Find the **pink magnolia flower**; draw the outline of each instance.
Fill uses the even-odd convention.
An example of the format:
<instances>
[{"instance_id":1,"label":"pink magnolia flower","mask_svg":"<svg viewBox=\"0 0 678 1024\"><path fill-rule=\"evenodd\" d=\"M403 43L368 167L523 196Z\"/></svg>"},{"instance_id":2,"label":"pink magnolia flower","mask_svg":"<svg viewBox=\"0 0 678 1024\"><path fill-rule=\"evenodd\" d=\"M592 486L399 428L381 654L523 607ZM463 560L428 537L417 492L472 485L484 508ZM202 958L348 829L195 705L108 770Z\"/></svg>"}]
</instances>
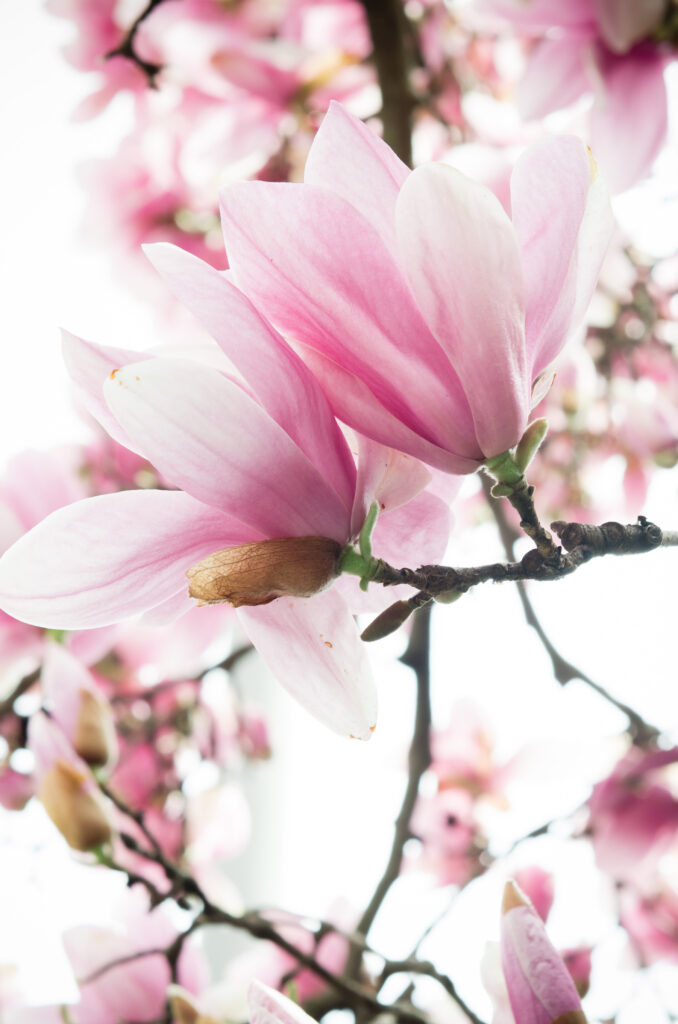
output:
<instances>
[{"instance_id":1,"label":"pink magnolia flower","mask_svg":"<svg viewBox=\"0 0 678 1024\"><path fill-rule=\"evenodd\" d=\"M633 747L615 767L610 776L596 785L589 802L590 828L597 863L601 869L608 872L616 879L637 883L641 877L652 875L660 858L673 843L678 835L678 800L671 788L669 780L662 777L666 767L678 762L678 748L648 752Z\"/></svg>"},{"instance_id":2,"label":"pink magnolia flower","mask_svg":"<svg viewBox=\"0 0 678 1024\"><path fill-rule=\"evenodd\" d=\"M358 534L373 498L385 513L407 503L413 525L427 519L432 527L428 545L440 549L446 536L444 503L428 494L409 501L424 488L430 476L420 464L365 440L357 472L350 450L313 375L249 302L225 277L189 255L163 245L156 254L189 306L198 312L244 381L242 385L213 367L188 360L97 347L74 339L67 340L67 357L77 384L90 394L91 407L115 438L143 455L180 490L131 491L94 497L53 514L5 554L0 567L0 601L4 610L33 623L69 629L102 625L153 609L175 615L190 606L185 572L217 552L285 537L322 539L312 581L297 581L297 561L285 562L285 545L264 547L265 559L281 551L280 562L264 566L273 578L264 591L231 599L260 606L239 608L242 624L280 682L315 716L341 733L368 738L376 720L376 697L369 665L347 605L336 591L318 592L310 601L304 596L331 583L340 549ZM304 543L294 548L304 570L308 563ZM219 580L218 567L210 563L198 569ZM277 579L279 571L294 575L293 585ZM247 576L249 554L262 548L246 548L243 577Z\"/></svg>"},{"instance_id":3,"label":"pink magnolia flower","mask_svg":"<svg viewBox=\"0 0 678 1024\"><path fill-rule=\"evenodd\" d=\"M647 174L665 138L667 129L667 101L663 72L671 57L670 51L652 39L662 22L667 6L663 0L570 0L566 3L551 0L481 0L481 9L495 12L528 34L542 37L529 58L525 74L519 86L517 100L524 117L541 118L552 111L567 107L583 96L593 97L588 130L591 143L614 192L624 190Z\"/></svg>"},{"instance_id":4,"label":"pink magnolia flower","mask_svg":"<svg viewBox=\"0 0 678 1024\"><path fill-rule=\"evenodd\" d=\"M570 330L580 321L592 292L612 224L607 195L582 142L572 137L543 139L529 148L517 163L512 176L512 223L491 191L444 164L425 164L412 172L365 126L335 103L323 122L310 151L303 185L246 181L228 186L222 194L222 223L233 279L291 341L320 380L337 416L362 433L448 472L467 473L516 444L527 425L533 381L560 351Z\"/></svg>"},{"instance_id":5,"label":"pink magnolia flower","mask_svg":"<svg viewBox=\"0 0 678 1024\"><path fill-rule=\"evenodd\" d=\"M632 889L624 889L621 894L620 918L632 941L633 946L645 965L665 960L678 965L678 891L665 882L645 892L637 892Z\"/></svg>"},{"instance_id":6,"label":"pink magnolia flower","mask_svg":"<svg viewBox=\"0 0 678 1024\"><path fill-rule=\"evenodd\" d=\"M502 910L502 965L510 1003L517 1024L586 1024L578 993L562 958L550 943L541 919L515 884L507 883Z\"/></svg>"}]
</instances>

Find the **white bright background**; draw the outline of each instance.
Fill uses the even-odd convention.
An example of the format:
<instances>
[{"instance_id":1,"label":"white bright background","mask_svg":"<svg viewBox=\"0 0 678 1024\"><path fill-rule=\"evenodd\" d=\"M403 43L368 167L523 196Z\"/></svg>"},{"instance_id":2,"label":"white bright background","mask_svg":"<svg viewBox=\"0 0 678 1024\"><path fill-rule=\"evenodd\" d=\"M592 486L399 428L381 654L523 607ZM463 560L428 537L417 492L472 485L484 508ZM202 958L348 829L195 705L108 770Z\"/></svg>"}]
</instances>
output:
<instances>
[{"instance_id":1,"label":"white bright background","mask_svg":"<svg viewBox=\"0 0 678 1024\"><path fill-rule=\"evenodd\" d=\"M59 326L100 342L135 348L159 341L152 311L115 284L106 254L87 247L79 237L84 203L73 172L81 161L113 153L130 120L124 98L93 123L73 124L68 118L89 84L68 67L57 51L70 35L70 26L46 15L39 0L0 4L0 63L4 157L2 164L2 370L0 374L0 463L19 450L86 438L86 429L71 407L59 349ZM251 850L232 869L249 905L271 904L322 916L337 895L364 907L385 862L404 781L403 765L410 731L413 685L409 672L392 659L403 643L393 637L374 648L380 681L381 725L370 744L347 743L321 729L262 675L242 682L268 695L276 757L256 771L247 785L254 805L255 829ZM528 778L500 844L577 805L587 794L586 780L605 771L620 752L615 739L624 719L578 682L563 691L552 680L549 662L534 636L525 630L515 594L507 587L486 587L451 608L438 609L435 621L434 706L438 724L446 724L455 701L468 696L482 704L499 737L497 756L501 762L530 741L553 751L555 771ZM620 697L678 736L675 657L675 584L678 554L673 550L638 559L607 559L554 586L534 588L533 598L547 631L564 654ZM19 964L36 1002L74 998L57 937L63 928L80 921L105 920L114 885L98 872L77 866L37 805L27 815L0 817L0 962ZM461 991L488 1018L490 1007L479 983L479 963L487 939L496 939L503 872L494 871L468 888L422 950L455 978ZM603 934L610 893L598 884L586 854L573 843L564 855L547 836L518 851L511 864L529 863L533 855L558 870L559 888L550 924L553 941L562 946L597 940ZM636 985L620 967L620 936L606 935L598 976L588 1007L592 1019L611 1014L622 998L626 1006L619 1023L665 1024L657 992L677 1004L676 971L656 970ZM448 903L450 893L411 873L399 885L372 935L376 946L393 955L407 954L429 921ZM661 183L622 203L624 221L654 238L658 251L670 251L678 239L678 163L675 150L664 158ZM448 558L458 565L501 558L492 529L486 528L455 542ZM646 512L663 525L677 527L676 475L658 474ZM443 1005L440 1019L453 1020L449 1006ZM228 944L212 956L225 962Z\"/></svg>"}]
</instances>

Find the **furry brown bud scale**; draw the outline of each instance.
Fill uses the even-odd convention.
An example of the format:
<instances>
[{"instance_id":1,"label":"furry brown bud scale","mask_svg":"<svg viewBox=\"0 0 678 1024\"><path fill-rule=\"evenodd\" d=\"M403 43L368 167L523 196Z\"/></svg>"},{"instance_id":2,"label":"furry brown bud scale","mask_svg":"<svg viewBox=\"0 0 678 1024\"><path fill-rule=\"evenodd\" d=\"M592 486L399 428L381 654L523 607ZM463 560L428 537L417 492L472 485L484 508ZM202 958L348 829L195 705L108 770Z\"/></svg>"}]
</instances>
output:
<instances>
[{"instance_id":1,"label":"furry brown bud scale","mask_svg":"<svg viewBox=\"0 0 678 1024\"><path fill-rule=\"evenodd\" d=\"M82 851L88 851L110 840L112 836L111 826L103 805L97 793L86 788L86 778L77 767L65 761L57 761L43 778L37 794L49 816L72 848Z\"/></svg>"},{"instance_id":2,"label":"furry brown bud scale","mask_svg":"<svg viewBox=\"0 0 678 1024\"><path fill-rule=\"evenodd\" d=\"M338 562L342 549L338 543L328 538L311 536L298 538L283 538L245 544L215 552L186 571L189 582L189 594L203 604L228 602L235 607L267 604L280 596L309 597L326 588L338 574Z\"/></svg>"}]
</instances>

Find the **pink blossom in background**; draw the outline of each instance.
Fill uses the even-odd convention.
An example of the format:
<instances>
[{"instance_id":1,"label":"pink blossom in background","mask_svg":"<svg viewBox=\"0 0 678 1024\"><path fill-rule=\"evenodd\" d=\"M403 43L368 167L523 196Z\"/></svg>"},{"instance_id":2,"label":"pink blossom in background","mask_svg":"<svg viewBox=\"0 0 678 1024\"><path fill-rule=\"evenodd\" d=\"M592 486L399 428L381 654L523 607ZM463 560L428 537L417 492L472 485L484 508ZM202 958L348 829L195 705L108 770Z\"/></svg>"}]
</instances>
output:
<instances>
[{"instance_id":1,"label":"pink blossom in background","mask_svg":"<svg viewBox=\"0 0 678 1024\"><path fill-rule=\"evenodd\" d=\"M554 876L537 865L532 865L527 867L516 870L513 874L514 881L526 896L541 919L546 922L554 900Z\"/></svg>"},{"instance_id":2,"label":"pink blossom in background","mask_svg":"<svg viewBox=\"0 0 678 1024\"><path fill-rule=\"evenodd\" d=\"M163 954L143 955L143 950L166 949L179 934L164 904L151 910L146 892L140 885L122 892L112 921L107 925L83 924L66 931L63 938L67 954L80 985L80 1001L67 1006L68 1018L73 1024L118 1024L122 1020L136 1021L140 1024L147 1024L162 1017L165 1011L166 992L171 980L169 964ZM189 939L183 946L177 965L178 981L190 992L199 991L205 983L207 970L201 949ZM34 1008L17 1011L11 1024L50 1024L64 1020L58 1006L51 1015L47 1008ZM98 973L107 963L129 956L129 961Z\"/></svg>"},{"instance_id":3,"label":"pink blossom in background","mask_svg":"<svg viewBox=\"0 0 678 1024\"><path fill-rule=\"evenodd\" d=\"M661 857L678 838L678 801L667 773L678 760L678 748L649 752L633 747L616 766L609 777L596 785L589 802L590 828L597 864L615 879L639 884L642 880L652 876Z\"/></svg>"},{"instance_id":4,"label":"pink blossom in background","mask_svg":"<svg viewBox=\"0 0 678 1024\"><path fill-rule=\"evenodd\" d=\"M542 0L481 0L479 9L494 13L514 24L517 30L539 41L528 57L526 69L517 91L517 103L524 118L542 118L553 111L570 106L583 96L593 99L588 119L588 137L613 192L624 191L648 173L665 139L667 127L667 101L663 70L674 56L669 45L656 42L653 35L660 29L667 7L663 0L569 0L565 3Z\"/></svg>"},{"instance_id":5,"label":"pink blossom in background","mask_svg":"<svg viewBox=\"0 0 678 1024\"><path fill-rule=\"evenodd\" d=\"M319 379L339 417L364 434L451 473L471 473L486 458L516 445L527 425L533 382L559 352L569 331L578 323L590 298L612 225L607 196L582 143L570 137L543 140L530 147L516 165L512 178L513 225L491 192L442 164L423 165L412 172L365 126L335 103L325 119L309 152L304 185L246 182L230 185L222 194L222 222L232 277L301 353Z\"/></svg>"},{"instance_id":6,"label":"pink blossom in background","mask_svg":"<svg viewBox=\"0 0 678 1024\"><path fill-rule=\"evenodd\" d=\"M56 0L47 0L46 5L48 11L55 16L67 18L75 23L77 36L64 47L64 55L69 63L81 71L97 73L100 84L98 90L87 97L78 107L73 116L78 120L86 120L101 113L119 91L128 90L137 95L143 94L148 86L147 76L135 64L123 57L116 57L104 61L104 55L119 45L122 39L127 22L127 14L123 25L118 20L120 4L118 0ZM139 2L133 16L141 12L144 4Z\"/></svg>"},{"instance_id":7,"label":"pink blossom in background","mask_svg":"<svg viewBox=\"0 0 678 1024\"><path fill-rule=\"evenodd\" d=\"M632 950L642 965L651 964L664 961L678 965L678 889L667 881L662 880L658 884L646 886L645 891L626 886L621 893L620 919L629 936Z\"/></svg>"},{"instance_id":8,"label":"pink blossom in background","mask_svg":"<svg viewBox=\"0 0 678 1024\"><path fill-rule=\"evenodd\" d=\"M453 884L463 886L482 869L479 863L479 856L485 850L486 842L475 816L475 800L466 789L456 788L443 790L431 797L420 797L412 818L412 831L422 844L421 854L412 862L413 869L433 872L439 885Z\"/></svg>"}]
</instances>

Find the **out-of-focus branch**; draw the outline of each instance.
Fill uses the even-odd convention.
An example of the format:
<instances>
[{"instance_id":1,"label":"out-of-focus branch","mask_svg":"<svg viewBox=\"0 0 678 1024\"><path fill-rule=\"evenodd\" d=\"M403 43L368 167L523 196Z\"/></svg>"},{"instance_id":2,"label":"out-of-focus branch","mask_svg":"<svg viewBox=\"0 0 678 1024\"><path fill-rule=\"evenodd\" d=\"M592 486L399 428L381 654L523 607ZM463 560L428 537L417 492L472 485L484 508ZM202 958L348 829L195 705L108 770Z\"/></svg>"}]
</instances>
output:
<instances>
[{"instance_id":1,"label":"out-of-focus branch","mask_svg":"<svg viewBox=\"0 0 678 1024\"><path fill-rule=\"evenodd\" d=\"M554 677L563 686L576 679L580 680L621 711L628 719L629 725L628 730L634 742L640 745L647 745L656 741L660 731L645 720L641 715L628 705L616 698L586 673L563 657L553 644L543 628L530 599L524 582L516 579L516 586L527 623L534 629L551 661ZM483 489L496 523L508 559L515 558L515 544L520 535L509 523L501 503L491 495L491 481L483 474L482 479ZM599 527L581 527L582 532L572 530L569 537L580 543L585 542L590 531L603 529ZM581 524L565 524L569 527L580 527ZM614 527L620 524L606 524Z\"/></svg>"},{"instance_id":2,"label":"out-of-focus branch","mask_svg":"<svg viewBox=\"0 0 678 1024\"><path fill-rule=\"evenodd\" d=\"M409 167L412 162L412 116L414 101L409 84L409 73L410 55L408 51L408 27L402 0L361 0L366 13L373 46L373 56L382 97L382 117L384 139Z\"/></svg>"},{"instance_id":3,"label":"out-of-focus branch","mask_svg":"<svg viewBox=\"0 0 678 1024\"><path fill-rule=\"evenodd\" d=\"M0 701L0 719L7 714L12 712L15 701L32 687L37 682L40 677L40 667L25 676L18 682L7 696Z\"/></svg>"},{"instance_id":4,"label":"out-of-focus branch","mask_svg":"<svg viewBox=\"0 0 678 1024\"><path fill-rule=\"evenodd\" d=\"M148 18L150 14L166 0L150 0L129 27L119 45L105 54L105 60L120 56L130 60L145 74L151 87L155 87L155 78L162 69L162 65L147 61L138 54L135 48L135 41L137 33L142 23Z\"/></svg>"},{"instance_id":5,"label":"out-of-focus branch","mask_svg":"<svg viewBox=\"0 0 678 1024\"><path fill-rule=\"evenodd\" d=\"M415 619L407 648L401 658L402 662L415 672L417 691L414 729L408 759L408 781L399 813L395 823L393 840L387 864L368 905L363 913L356 929L358 934L367 935L390 888L399 875L405 843L411 837L410 824L417 798L421 779L431 763L430 740L431 709L430 704L430 605L419 610ZM347 970L348 976L360 963L355 957L350 960Z\"/></svg>"},{"instance_id":6,"label":"out-of-focus branch","mask_svg":"<svg viewBox=\"0 0 678 1024\"><path fill-rule=\"evenodd\" d=\"M126 848L148 860L161 866L171 884L173 896L195 897L203 904L195 919L195 927L212 924L222 924L247 933L258 939L271 942L287 953L302 966L309 969L343 997L343 1005L369 1012L376 1015L387 1011L405 1024L425 1024L426 1018L413 1007L399 1004L382 1005L371 990L344 977L335 975L320 963L314 954L301 949L279 932L273 924L257 913L249 912L238 916L222 909L211 902L196 880L172 862L160 851L144 847L131 835L121 831L120 840ZM129 812L132 819L137 820L134 812ZM119 800L119 808L125 806Z\"/></svg>"}]
</instances>

